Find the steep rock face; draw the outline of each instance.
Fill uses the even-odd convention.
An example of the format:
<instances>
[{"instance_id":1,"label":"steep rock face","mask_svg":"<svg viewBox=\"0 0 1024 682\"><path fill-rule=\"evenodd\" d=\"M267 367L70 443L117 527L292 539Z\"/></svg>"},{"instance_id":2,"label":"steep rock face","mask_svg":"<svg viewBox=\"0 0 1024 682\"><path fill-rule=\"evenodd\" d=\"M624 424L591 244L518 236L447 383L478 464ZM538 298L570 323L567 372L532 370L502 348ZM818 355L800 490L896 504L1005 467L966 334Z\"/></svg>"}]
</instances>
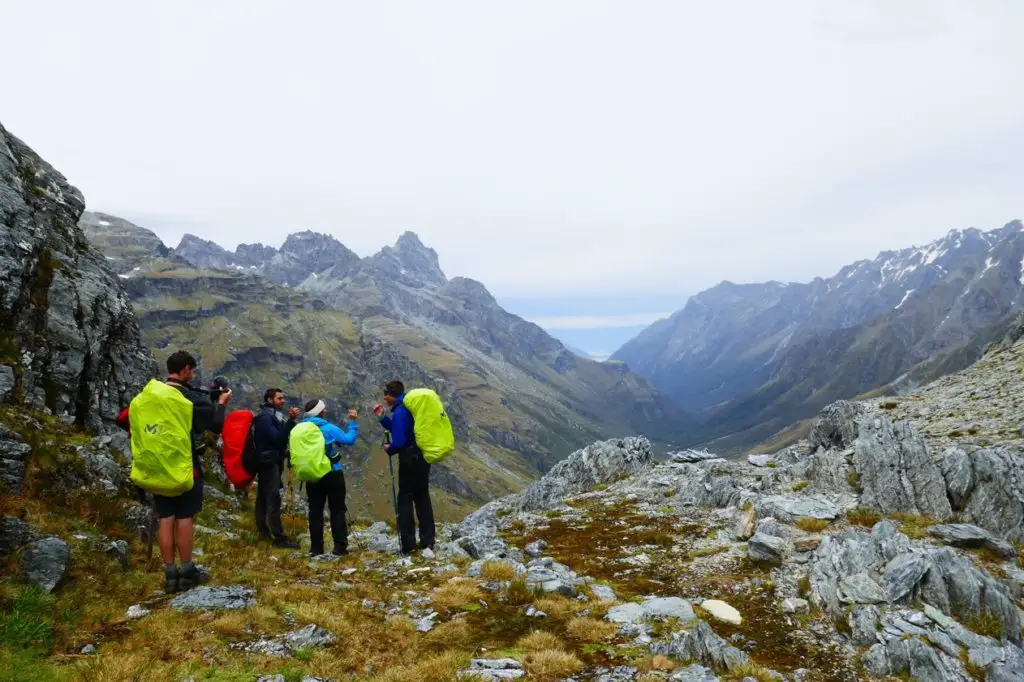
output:
<instances>
[{"instance_id":1,"label":"steep rock face","mask_svg":"<svg viewBox=\"0 0 1024 682\"><path fill-rule=\"evenodd\" d=\"M173 254L198 268L206 269L211 268L224 269L229 268L234 264L234 259L230 253L212 241L203 239L191 234L185 234L177 246L173 249Z\"/></svg>"},{"instance_id":2,"label":"steep rock face","mask_svg":"<svg viewBox=\"0 0 1024 682\"><path fill-rule=\"evenodd\" d=\"M0 322L2 364L11 366L16 384L8 399L40 402L56 413L71 415L79 423L98 427L102 418L111 419L155 370L154 360L141 343L139 329L126 293L103 257L88 242L78 223L84 207L83 195L21 141L0 127Z\"/></svg>"},{"instance_id":3,"label":"steep rock face","mask_svg":"<svg viewBox=\"0 0 1024 682\"><path fill-rule=\"evenodd\" d=\"M874 260L850 264L828 280L818 279L806 284L724 284L697 295L668 320L658 322L613 355L671 394L684 409L705 410L706 426L694 435L697 442L730 437L715 446L735 449L761 440L796 420L809 417L834 400L853 397L889 383L938 353L967 346L944 364L945 369L961 369L976 354L974 336L1024 305L1024 289L1021 285L1021 261L1024 256L1024 228L1018 221L994 231L956 230L929 246L882 253Z\"/></svg>"}]
</instances>

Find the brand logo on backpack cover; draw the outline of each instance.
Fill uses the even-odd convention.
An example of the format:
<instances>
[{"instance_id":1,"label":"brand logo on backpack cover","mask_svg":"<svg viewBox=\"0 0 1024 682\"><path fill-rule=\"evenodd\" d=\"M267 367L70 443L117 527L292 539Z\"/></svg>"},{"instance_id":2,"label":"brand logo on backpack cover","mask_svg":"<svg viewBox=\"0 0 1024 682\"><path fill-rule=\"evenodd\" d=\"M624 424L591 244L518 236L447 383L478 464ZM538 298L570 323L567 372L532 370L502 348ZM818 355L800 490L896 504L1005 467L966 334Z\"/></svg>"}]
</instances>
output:
<instances>
[{"instance_id":1,"label":"brand logo on backpack cover","mask_svg":"<svg viewBox=\"0 0 1024 682\"><path fill-rule=\"evenodd\" d=\"M149 433L156 433L158 429L158 425L156 424L149 424L145 426L145 431Z\"/></svg>"}]
</instances>

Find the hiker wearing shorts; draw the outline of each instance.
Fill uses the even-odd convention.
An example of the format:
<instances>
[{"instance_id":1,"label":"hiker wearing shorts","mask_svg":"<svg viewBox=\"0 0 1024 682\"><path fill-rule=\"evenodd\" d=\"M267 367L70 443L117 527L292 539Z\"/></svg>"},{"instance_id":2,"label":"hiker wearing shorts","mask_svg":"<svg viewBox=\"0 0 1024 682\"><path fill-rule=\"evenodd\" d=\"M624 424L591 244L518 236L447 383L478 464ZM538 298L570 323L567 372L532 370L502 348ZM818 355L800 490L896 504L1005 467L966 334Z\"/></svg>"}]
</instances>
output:
<instances>
[{"instance_id":1,"label":"hiker wearing shorts","mask_svg":"<svg viewBox=\"0 0 1024 682\"><path fill-rule=\"evenodd\" d=\"M191 589L200 583L200 574L192 560L194 529L193 518L201 511L203 502L203 473L200 459L203 433L208 432L219 434L224 422L226 405L231 399L231 390L227 389L220 394L215 405L208 394L191 386L197 364L193 356L184 350L172 354L167 361L168 376L165 383L179 391L192 405L192 420L191 429L193 474L194 482L190 490L173 498L154 493L155 508L159 521L157 538L165 568L165 592L170 593ZM180 571L175 562L175 546L181 563Z\"/></svg>"}]
</instances>

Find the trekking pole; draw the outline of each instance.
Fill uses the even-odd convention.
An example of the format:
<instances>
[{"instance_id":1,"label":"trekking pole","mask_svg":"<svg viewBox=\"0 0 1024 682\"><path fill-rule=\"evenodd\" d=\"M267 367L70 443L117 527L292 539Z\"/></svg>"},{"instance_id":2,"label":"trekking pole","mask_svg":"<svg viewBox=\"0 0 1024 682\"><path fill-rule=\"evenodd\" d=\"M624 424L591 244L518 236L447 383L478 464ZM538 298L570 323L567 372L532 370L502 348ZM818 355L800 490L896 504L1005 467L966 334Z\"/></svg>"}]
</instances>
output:
<instances>
[{"instance_id":1,"label":"trekking pole","mask_svg":"<svg viewBox=\"0 0 1024 682\"><path fill-rule=\"evenodd\" d=\"M393 504L393 508L395 516L396 526L396 532L398 528L398 518L399 518L397 502L397 496L395 486L393 463L393 459L391 455L386 455L388 459L391 482ZM390 432L385 431L384 441L383 443L385 446L390 445L391 441Z\"/></svg>"}]
</instances>

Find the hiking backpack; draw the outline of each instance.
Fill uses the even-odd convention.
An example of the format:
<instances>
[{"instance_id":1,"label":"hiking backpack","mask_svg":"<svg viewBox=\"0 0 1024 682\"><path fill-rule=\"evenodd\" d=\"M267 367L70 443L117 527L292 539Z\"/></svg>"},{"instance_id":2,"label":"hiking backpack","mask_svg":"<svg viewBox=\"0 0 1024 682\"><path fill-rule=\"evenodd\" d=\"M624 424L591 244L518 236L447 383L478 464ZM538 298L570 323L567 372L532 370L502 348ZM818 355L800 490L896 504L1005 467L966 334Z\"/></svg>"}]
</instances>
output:
<instances>
[{"instance_id":1,"label":"hiking backpack","mask_svg":"<svg viewBox=\"0 0 1024 682\"><path fill-rule=\"evenodd\" d=\"M326 442L319 428L315 423L306 421L298 424L292 429L289 436L290 464L294 471L297 479L304 482L315 482L331 471L332 465L326 454Z\"/></svg>"},{"instance_id":2,"label":"hiking backpack","mask_svg":"<svg viewBox=\"0 0 1024 682\"><path fill-rule=\"evenodd\" d=\"M249 410L242 409L233 411L225 418L221 434L223 443L222 452L222 460L228 480L238 489L244 489L253 482L256 473L255 456L255 450L253 440L253 432L254 414Z\"/></svg>"},{"instance_id":3,"label":"hiking backpack","mask_svg":"<svg viewBox=\"0 0 1024 682\"><path fill-rule=\"evenodd\" d=\"M143 490L168 497L176 497L190 490L194 483L191 430L193 405L179 390L153 378L130 403L129 413L132 460L130 480Z\"/></svg>"},{"instance_id":4,"label":"hiking backpack","mask_svg":"<svg viewBox=\"0 0 1024 682\"><path fill-rule=\"evenodd\" d=\"M438 394L431 389L421 388L408 391L402 402L414 419L414 435L416 443L426 461L431 464L441 461L453 452L455 443L454 434L450 420Z\"/></svg>"}]
</instances>

